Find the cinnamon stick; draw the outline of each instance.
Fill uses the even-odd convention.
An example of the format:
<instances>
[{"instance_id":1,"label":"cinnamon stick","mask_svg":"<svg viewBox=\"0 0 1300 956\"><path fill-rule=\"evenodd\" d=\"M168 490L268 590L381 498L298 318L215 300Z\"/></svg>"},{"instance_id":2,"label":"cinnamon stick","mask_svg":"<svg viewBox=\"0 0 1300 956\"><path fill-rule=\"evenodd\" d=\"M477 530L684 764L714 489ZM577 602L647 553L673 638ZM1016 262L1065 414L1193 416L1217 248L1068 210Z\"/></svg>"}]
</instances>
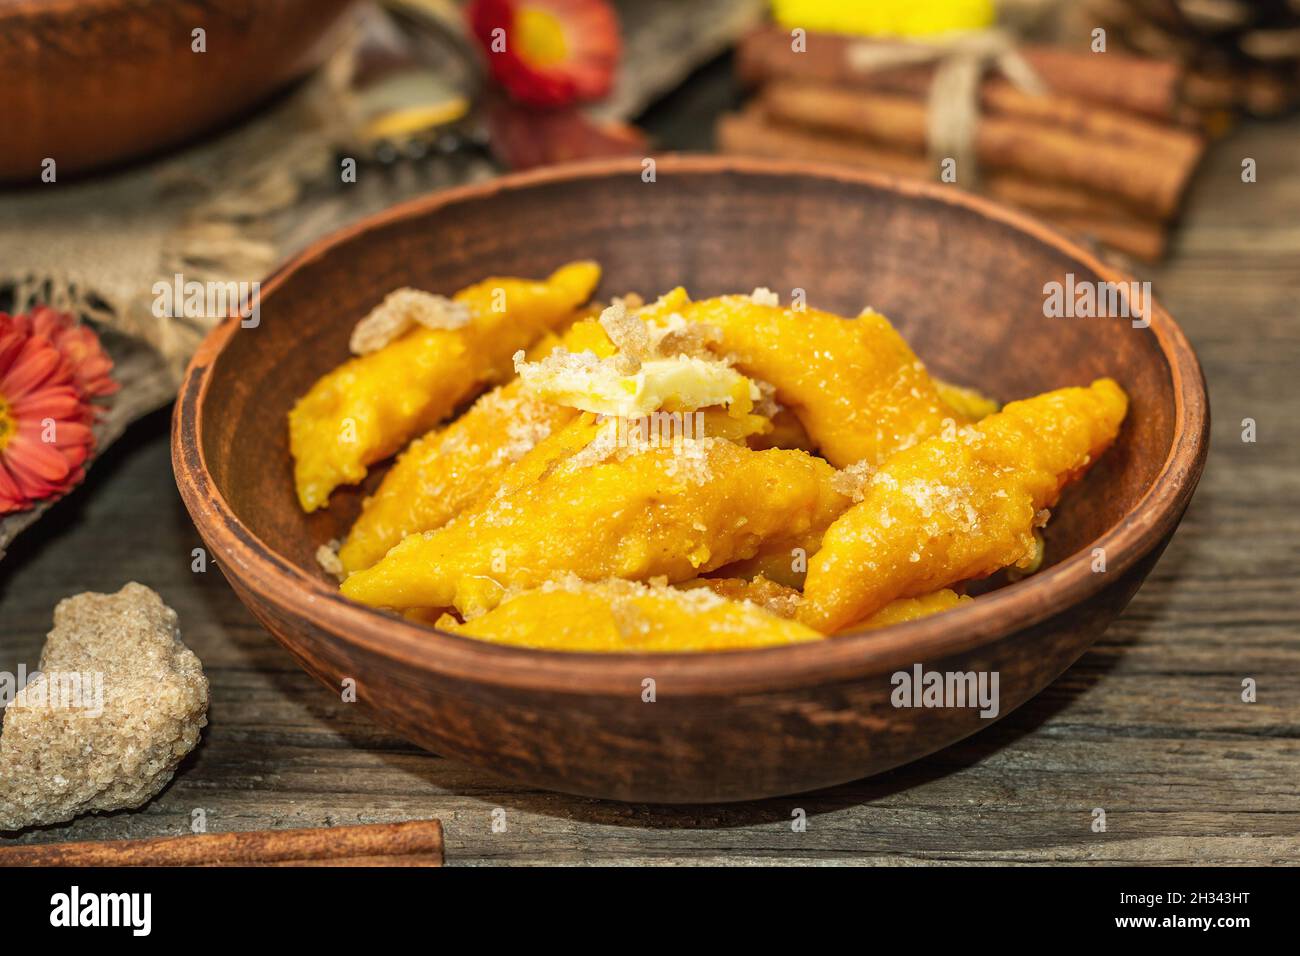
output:
<instances>
[{"instance_id":1,"label":"cinnamon stick","mask_svg":"<svg viewBox=\"0 0 1300 956\"><path fill-rule=\"evenodd\" d=\"M935 167L923 154L887 149L870 143L797 127L775 124L766 119L761 109L749 109L742 113L725 115L720 118L716 130L717 149L724 153L826 162L867 168L902 178L935 179Z\"/></svg>"},{"instance_id":2,"label":"cinnamon stick","mask_svg":"<svg viewBox=\"0 0 1300 956\"><path fill-rule=\"evenodd\" d=\"M1014 171L1037 179L1060 182L1123 199L1141 211L1165 220L1174 216L1201 152L1153 156L1150 150L1138 150L1126 144L1103 141L1082 142L1069 132L1018 119L989 115L980 119L974 143L981 167ZM795 82L768 83L759 96L764 111L775 120L859 136L914 152L925 149L927 137L927 106L906 96L863 92Z\"/></svg>"},{"instance_id":3,"label":"cinnamon stick","mask_svg":"<svg viewBox=\"0 0 1300 956\"><path fill-rule=\"evenodd\" d=\"M1060 183L1031 180L1019 175L1001 172L992 172L981 180L981 191L999 201L1037 211L1075 215L1103 219L1142 220L1141 216L1123 202L1104 197Z\"/></svg>"},{"instance_id":4,"label":"cinnamon stick","mask_svg":"<svg viewBox=\"0 0 1300 956\"><path fill-rule=\"evenodd\" d=\"M1026 119L1072 132L1081 137L1121 141L1138 148L1145 148L1197 158L1205 145L1202 136L1185 127L1164 123L1132 113L1102 106L1074 96L1050 92L1042 95L1028 94L1008 81L995 77L985 77L980 88L980 115L987 114ZM907 94L921 101L928 96L933 73L912 70L904 72L888 72L873 89L883 92Z\"/></svg>"},{"instance_id":5,"label":"cinnamon stick","mask_svg":"<svg viewBox=\"0 0 1300 956\"><path fill-rule=\"evenodd\" d=\"M1094 216L1044 213L1044 217L1059 229L1091 237L1103 244L1145 262L1154 263L1165 257L1169 231L1158 224L1133 220L1113 220Z\"/></svg>"},{"instance_id":6,"label":"cinnamon stick","mask_svg":"<svg viewBox=\"0 0 1300 956\"><path fill-rule=\"evenodd\" d=\"M936 170L933 163L921 153L887 149L868 141L770 121L761 109L752 106L742 113L726 115L720 119L717 130L718 147L721 152L838 163L866 168L904 178L935 179ZM999 172L992 172L982 178L980 191L1000 201L1031 210L1101 218L1138 219L1132 209L1115 200L1100 199L1093 194L1063 184L1030 180L1020 176Z\"/></svg>"},{"instance_id":7,"label":"cinnamon stick","mask_svg":"<svg viewBox=\"0 0 1300 956\"><path fill-rule=\"evenodd\" d=\"M1185 117L1179 97L1184 68L1176 61L1134 56L1114 52L1096 53L1045 45L1025 47L1023 55L1045 84L1054 91L1168 122L1176 122Z\"/></svg>"},{"instance_id":8,"label":"cinnamon stick","mask_svg":"<svg viewBox=\"0 0 1300 956\"><path fill-rule=\"evenodd\" d=\"M990 197L1033 212L1063 228L1093 236L1116 249L1146 261L1157 261L1164 253L1167 231L1160 223L1142 219L1120 203L1100 200L1086 192L1056 183L1043 183L1001 173L992 173L982 179L982 191ZM889 150L868 142L773 122L759 110L752 108L743 113L725 116L718 122L717 147L725 153L827 162L871 169L901 178L934 179L933 164L920 153Z\"/></svg>"},{"instance_id":9,"label":"cinnamon stick","mask_svg":"<svg viewBox=\"0 0 1300 956\"><path fill-rule=\"evenodd\" d=\"M442 866L444 853L442 826L439 820L422 820L397 823L309 829L293 829L192 835L148 839L0 847L0 866Z\"/></svg>"},{"instance_id":10,"label":"cinnamon stick","mask_svg":"<svg viewBox=\"0 0 1300 956\"><path fill-rule=\"evenodd\" d=\"M1134 148L1147 149L1179 157L1180 161L1196 163L1205 145L1203 137L1183 127L1163 124L1131 114L1091 104L1077 97L1055 94L1036 96L1026 93L1005 80L989 79L983 84L981 92L982 109L991 114L1030 120L1069 131L1084 139L1103 139L1126 143Z\"/></svg>"},{"instance_id":11,"label":"cinnamon stick","mask_svg":"<svg viewBox=\"0 0 1300 956\"><path fill-rule=\"evenodd\" d=\"M1165 122L1178 122L1186 115L1179 96L1184 69L1179 63L1109 52L1103 54L1032 44L1023 46L1020 51L1052 93ZM858 50L881 46L892 47L897 43L824 33L808 34L805 52L795 52L789 32L774 26L757 29L742 39L737 52L737 72L744 82L756 86L777 79L797 80L868 89L914 88L918 81L927 86L933 66L910 66L871 70L860 68Z\"/></svg>"}]
</instances>

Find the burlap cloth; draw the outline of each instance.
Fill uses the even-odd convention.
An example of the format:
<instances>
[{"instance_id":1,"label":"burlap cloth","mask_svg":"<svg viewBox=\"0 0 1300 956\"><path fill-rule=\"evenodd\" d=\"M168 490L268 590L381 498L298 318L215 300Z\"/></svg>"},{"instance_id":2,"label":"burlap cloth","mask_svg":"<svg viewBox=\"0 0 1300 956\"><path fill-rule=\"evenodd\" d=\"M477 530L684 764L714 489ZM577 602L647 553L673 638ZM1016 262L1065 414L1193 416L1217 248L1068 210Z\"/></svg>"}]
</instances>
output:
<instances>
[{"instance_id":1,"label":"burlap cloth","mask_svg":"<svg viewBox=\"0 0 1300 956\"><path fill-rule=\"evenodd\" d=\"M254 281L319 236L413 195L494 175L499 170L485 157L471 153L402 162L342 185L338 162L353 141L358 119L352 86L357 50L377 34L391 35L392 22L376 10L369 10L331 62L298 89L236 129L206 143L112 175L0 194L0 301L15 312L41 302L82 315L96 325L115 362L114 376L123 386L97 429L99 453L134 420L172 400L186 361L208 329L202 319L155 317L153 284L181 273L186 281ZM762 15L762 0L627 0L617 3L626 51L614 92L594 112L603 118L628 119L730 45ZM50 506L46 504L0 519L0 558L9 542Z\"/></svg>"}]
</instances>

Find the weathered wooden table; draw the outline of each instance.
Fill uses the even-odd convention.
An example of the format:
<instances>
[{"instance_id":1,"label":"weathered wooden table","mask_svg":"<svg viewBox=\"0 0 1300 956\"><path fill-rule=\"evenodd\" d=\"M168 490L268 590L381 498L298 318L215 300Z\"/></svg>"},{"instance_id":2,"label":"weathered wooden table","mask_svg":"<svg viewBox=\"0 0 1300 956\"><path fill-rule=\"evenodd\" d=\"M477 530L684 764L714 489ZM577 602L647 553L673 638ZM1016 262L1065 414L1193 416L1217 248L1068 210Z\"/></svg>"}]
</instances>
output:
<instances>
[{"instance_id":1,"label":"weathered wooden table","mask_svg":"<svg viewBox=\"0 0 1300 956\"><path fill-rule=\"evenodd\" d=\"M56 600L82 590L114 591L129 579L152 585L179 611L185 639L203 660L213 693L205 740L170 787L147 807L21 835L22 842L154 836L186 832L200 808L210 831L390 821L435 815L445 821L449 864L870 862L1300 863L1300 409L1300 120L1248 126L1215 148L1202 173L1170 261L1148 275L1199 351L1209 380L1214 414L1212 454L1201 487L1172 545L1126 613L1092 650L1038 698L972 739L893 773L820 793L730 807L664 808L611 804L520 788L474 768L417 750L384 732L308 678L239 604L217 570L191 573L191 549L200 545L171 481L166 412L142 422L96 466L87 483L18 543L0 566L0 671L35 661ZM674 103L664 139L708 113L729 95L715 84ZM1241 158L1257 159L1259 182L1241 183ZM1241 700L1246 677L1258 682L1257 703ZM1242 442L1242 421L1257 422L1257 442ZM796 807L808 814L804 833L791 828ZM1095 808L1105 809L1106 832L1092 831ZM505 810L506 831L492 829L495 809Z\"/></svg>"}]
</instances>

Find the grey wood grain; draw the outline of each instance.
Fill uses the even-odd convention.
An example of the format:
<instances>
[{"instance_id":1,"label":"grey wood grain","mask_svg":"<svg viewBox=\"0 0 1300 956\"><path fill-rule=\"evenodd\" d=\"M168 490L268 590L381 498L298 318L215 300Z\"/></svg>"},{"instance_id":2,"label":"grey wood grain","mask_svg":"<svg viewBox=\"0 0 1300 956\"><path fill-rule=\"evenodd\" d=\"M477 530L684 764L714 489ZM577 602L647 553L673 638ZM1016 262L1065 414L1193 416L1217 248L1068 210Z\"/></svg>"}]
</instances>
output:
<instances>
[{"instance_id":1,"label":"grey wood grain","mask_svg":"<svg viewBox=\"0 0 1300 956\"><path fill-rule=\"evenodd\" d=\"M396 740L310 680L246 613L215 569L192 574L190 550L200 544L171 484L165 414L150 416L109 452L83 488L55 507L38 529L18 540L0 570L0 670L34 662L56 600L83 589L113 590L131 578L156 587L179 612L187 642L201 657L212 683L211 726L172 786L145 808L18 835L19 843L185 833L197 808L211 831L386 821L437 815L446 825L448 864L1060 863L1300 863L1300 619L1296 584L1300 560L1300 413L1296 364L1300 351L1300 120L1247 126L1214 148L1194 191L1172 258L1149 276L1198 349L1210 383L1214 417L1212 454L1201 487L1175 540L1127 612L1089 653L1039 697L984 732L936 755L883 776L814 794L735 806L690 808L624 806L528 790ZM1240 183L1240 160L1247 155L1259 161L1259 183ZM1241 681L1258 681L1258 703L1241 702ZM1258 422L1258 442L1242 443L1241 420ZM1094 807L1106 809L1107 832L1091 831ZM796 807L808 813L806 832L790 827ZM506 832L491 830L495 808L506 810Z\"/></svg>"}]
</instances>

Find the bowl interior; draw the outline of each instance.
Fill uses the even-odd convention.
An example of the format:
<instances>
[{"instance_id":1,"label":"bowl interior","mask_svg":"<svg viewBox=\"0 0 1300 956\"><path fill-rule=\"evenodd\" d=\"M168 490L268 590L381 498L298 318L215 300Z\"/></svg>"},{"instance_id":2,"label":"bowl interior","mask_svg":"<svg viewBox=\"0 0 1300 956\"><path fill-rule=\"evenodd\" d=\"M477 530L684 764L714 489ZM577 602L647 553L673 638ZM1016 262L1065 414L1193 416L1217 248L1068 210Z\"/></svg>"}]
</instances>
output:
<instances>
[{"instance_id":1,"label":"bowl interior","mask_svg":"<svg viewBox=\"0 0 1300 956\"><path fill-rule=\"evenodd\" d=\"M1055 281L1095 282L1104 278L1041 236L927 189L906 190L863 179L812 176L786 169L735 168L661 162L656 182L643 182L640 163L568 176L535 177L525 183L421 200L362 226L293 264L264 290L259 327L237 330L214 363L201 411L203 451L213 481L238 518L275 553L309 574L328 580L313 558L320 543L343 536L381 470L372 473L365 488L337 492L329 511L303 516L293 496L285 414L317 377L348 357L347 342L353 323L393 288L409 285L445 294L488 275L540 276L571 258L596 258L605 269L599 297L635 291L649 298L680 284L697 297L767 286L788 302L794 289L805 290L808 304L852 315L869 305L889 316L934 373L1006 401L1109 374L1127 390L1133 403L1120 440L1082 482L1068 490L1048 529L1047 563L1053 564L1090 545L1136 504L1164 464L1173 440L1175 399L1170 369L1153 332L1122 318L1046 318L1043 285Z\"/></svg>"}]
</instances>

